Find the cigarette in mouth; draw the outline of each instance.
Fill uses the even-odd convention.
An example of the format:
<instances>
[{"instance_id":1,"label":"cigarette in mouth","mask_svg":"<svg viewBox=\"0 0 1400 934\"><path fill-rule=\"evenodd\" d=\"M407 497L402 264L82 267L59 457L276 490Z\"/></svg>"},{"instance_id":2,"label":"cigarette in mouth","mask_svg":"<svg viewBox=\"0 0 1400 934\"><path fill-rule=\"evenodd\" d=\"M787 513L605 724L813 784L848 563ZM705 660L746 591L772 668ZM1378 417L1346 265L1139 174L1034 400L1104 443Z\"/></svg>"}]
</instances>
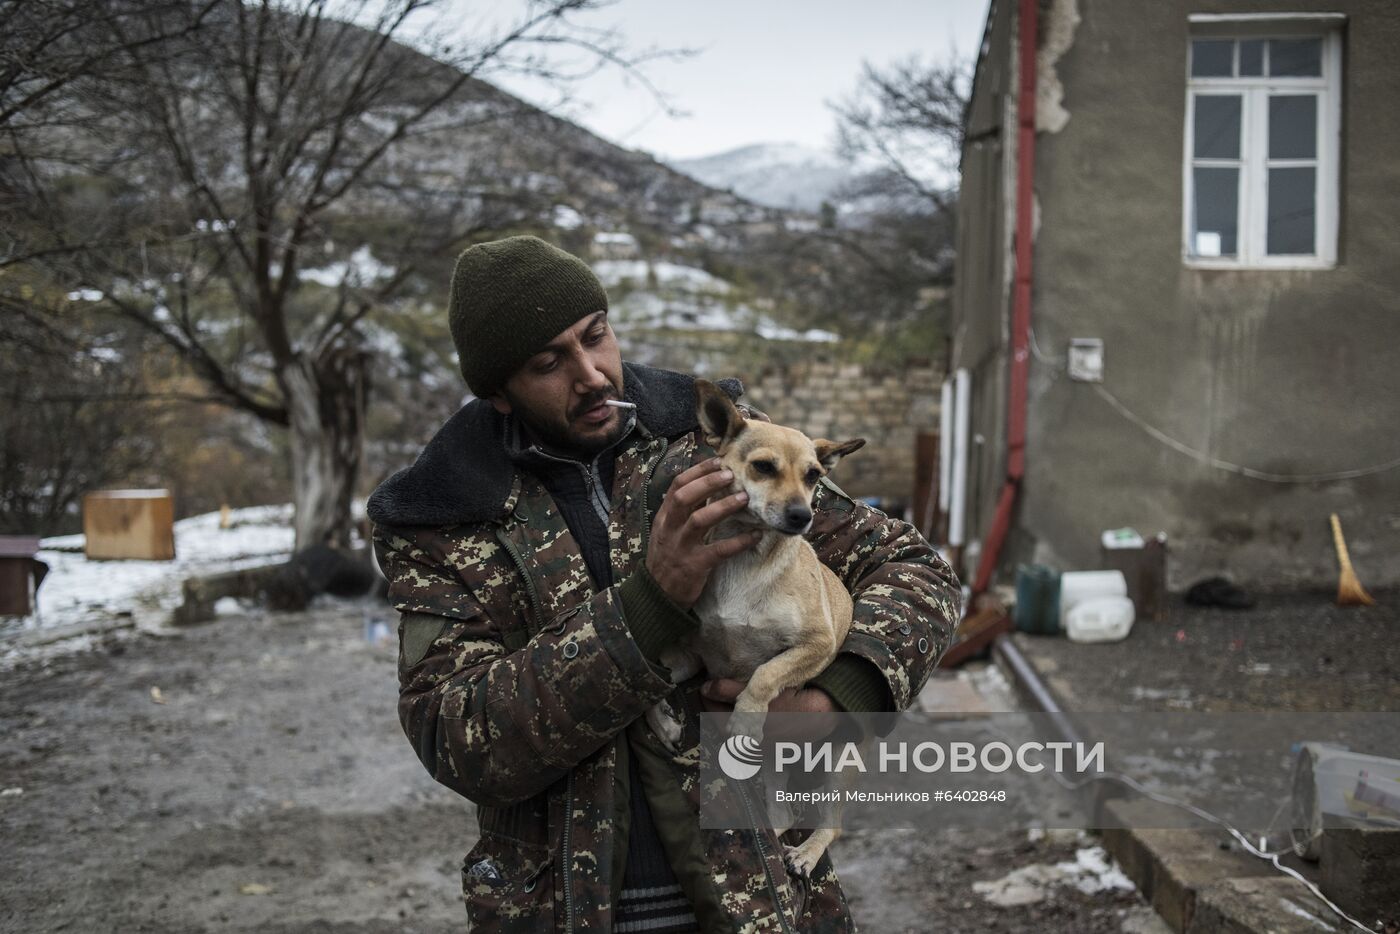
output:
<instances>
[{"instance_id":1,"label":"cigarette in mouth","mask_svg":"<svg viewBox=\"0 0 1400 934\"><path fill-rule=\"evenodd\" d=\"M636 404L628 402L615 400L605 400L604 405L625 409L636 409Z\"/></svg>"}]
</instances>

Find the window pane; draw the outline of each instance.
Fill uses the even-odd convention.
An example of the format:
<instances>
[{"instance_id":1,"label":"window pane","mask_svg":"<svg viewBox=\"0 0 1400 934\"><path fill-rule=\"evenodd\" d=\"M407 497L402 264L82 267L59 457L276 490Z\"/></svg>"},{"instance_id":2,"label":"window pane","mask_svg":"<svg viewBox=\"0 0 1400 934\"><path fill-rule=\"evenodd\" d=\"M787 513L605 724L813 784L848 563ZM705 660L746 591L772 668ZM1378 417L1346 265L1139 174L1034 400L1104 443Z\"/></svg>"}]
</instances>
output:
<instances>
[{"instance_id":1,"label":"window pane","mask_svg":"<svg viewBox=\"0 0 1400 934\"><path fill-rule=\"evenodd\" d=\"M1311 159L1316 157L1317 119L1317 95L1279 95L1269 97L1269 159Z\"/></svg>"},{"instance_id":2,"label":"window pane","mask_svg":"<svg viewBox=\"0 0 1400 934\"><path fill-rule=\"evenodd\" d=\"M1264 40L1254 40L1241 40L1240 45L1239 72L1240 76L1263 76L1263 56Z\"/></svg>"},{"instance_id":3,"label":"window pane","mask_svg":"<svg viewBox=\"0 0 1400 934\"><path fill-rule=\"evenodd\" d=\"M1275 76L1321 76L1321 40L1316 38L1308 39L1282 39L1270 40L1270 75Z\"/></svg>"},{"instance_id":4,"label":"window pane","mask_svg":"<svg viewBox=\"0 0 1400 934\"><path fill-rule=\"evenodd\" d=\"M1315 187L1316 169L1311 167L1270 168L1268 175L1268 214L1267 251L1269 255L1292 254L1312 255L1315 251Z\"/></svg>"},{"instance_id":5,"label":"window pane","mask_svg":"<svg viewBox=\"0 0 1400 934\"><path fill-rule=\"evenodd\" d=\"M1202 158L1238 159L1240 154L1241 104L1241 95L1199 95L1195 95L1194 131L1194 157Z\"/></svg>"},{"instance_id":6,"label":"window pane","mask_svg":"<svg viewBox=\"0 0 1400 934\"><path fill-rule=\"evenodd\" d=\"M1237 251L1238 185L1239 170L1235 168L1197 167L1193 169L1194 187L1194 222L1189 250L1196 257L1233 256Z\"/></svg>"},{"instance_id":7,"label":"window pane","mask_svg":"<svg viewBox=\"0 0 1400 934\"><path fill-rule=\"evenodd\" d=\"M1193 40L1191 46L1191 76L1196 77L1233 77L1233 40Z\"/></svg>"}]
</instances>

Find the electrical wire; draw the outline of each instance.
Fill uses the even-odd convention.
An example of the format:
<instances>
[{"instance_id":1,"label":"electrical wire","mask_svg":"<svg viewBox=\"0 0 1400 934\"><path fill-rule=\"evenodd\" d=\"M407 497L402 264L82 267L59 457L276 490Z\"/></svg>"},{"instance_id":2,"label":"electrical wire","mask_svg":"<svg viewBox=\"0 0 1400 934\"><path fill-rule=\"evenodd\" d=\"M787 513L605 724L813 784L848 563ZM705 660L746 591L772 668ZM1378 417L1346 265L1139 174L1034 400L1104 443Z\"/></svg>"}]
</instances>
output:
<instances>
[{"instance_id":1,"label":"electrical wire","mask_svg":"<svg viewBox=\"0 0 1400 934\"><path fill-rule=\"evenodd\" d=\"M1266 850L1267 835L1277 821L1287 802L1281 802L1256 846L1247 839L1244 834L1222 818L1188 802L1148 789L1131 776L1121 772L1105 771L1076 782L1070 781L1057 772L1050 772L1051 777L1068 790L1077 791L1095 781L1117 781L1155 801L1185 810L1225 830L1251 855L1269 862L1280 872L1293 878L1304 885L1311 893L1337 915L1358 929L1373 934L1374 930L1351 916L1324 895L1318 886L1290 867L1284 866L1279 862L1279 857L1290 852L1291 848L1274 851ZM983 724L981 729L1000 737L1011 746L1017 742L1005 732L988 724Z\"/></svg>"},{"instance_id":2,"label":"electrical wire","mask_svg":"<svg viewBox=\"0 0 1400 934\"><path fill-rule=\"evenodd\" d=\"M1313 474L1285 474L1263 471L1229 462L1209 455L1171 437L1135 413L1100 383L1091 383L1095 392L1123 417L1138 427L1155 440L1180 453L1218 469L1261 481L1277 483L1318 483L1357 479L1400 468L1400 456L1384 463L1362 468ZM1058 378L1060 368L1067 366L1067 358L1050 356L1040 348L1033 327L1029 333L1031 351L1034 357L1047 367L1054 378Z\"/></svg>"},{"instance_id":3,"label":"electrical wire","mask_svg":"<svg viewBox=\"0 0 1400 934\"><path fill-rule=\"evenodd\" d=\"M1228 462L1208 455L1170 437L1130 410L1101 384L1095 383L1093 387L1096 393L1122 416L1143 430L1156 440L1178 452L1207 463L1212 467L1262 481L1278 483L1316 483L1355 479L1393 470L1400 466L1400 456L1387 462L1370 467L1315 474L1281 474L1262 471Z\"/></svg>"},{"instance_id":4,"label":"electrical wire","mask_svg":"<svg viewBox=\"0 0 1400 934\"><path fill-rule=\"evenodd\" d=\"M1319 887L1295 870L1280 863L1278 858L1289 851L1283 850L1270 852L1264 849L1265 838L1261 837L1259 847L1252 844L1243 833L1224 820L1194 805L1148 789L1130 776L1117 772L1105 772L1077 782L1070 782L1057 773L1051 775L1069 790L1077 790L1094 781L1117 781L1156 801L1185 810L1224 829L1251 855L1269 862L1280 872L1292 877L1303 884L1311 893L1338 916L1359 930L1369 932L1374 931L1346 912L1323 894Z\"/></svg>"},{"instance_id":5,"label":"electrical wire","mask_svg":"<svg viewBox=\"0 0 1400 934\"><path fill-rule=\"evenodd\" d=\"M1036 339L1033 326L1029 331L1030 344L1033 355L1042 363L1048 366L1057 367L1062 367L1067 365L1067 358L1057 358L1049 356L1042 351ZM1058 376L1057 371L1053 375Z\"/></svg>"}]
</instances>

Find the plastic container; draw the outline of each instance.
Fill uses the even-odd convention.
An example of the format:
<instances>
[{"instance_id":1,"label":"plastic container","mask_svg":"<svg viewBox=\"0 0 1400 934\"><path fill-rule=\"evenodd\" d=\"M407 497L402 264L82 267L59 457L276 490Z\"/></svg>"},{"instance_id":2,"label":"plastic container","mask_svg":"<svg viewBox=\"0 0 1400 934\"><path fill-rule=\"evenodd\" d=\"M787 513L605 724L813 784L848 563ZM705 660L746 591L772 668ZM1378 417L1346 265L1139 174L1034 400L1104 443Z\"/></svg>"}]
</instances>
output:
<instances>
[{"instance_id":1,"label":"plastic container","mask_svg":"<svg viewBox=\"0 0 1400 934\"><path fill-rule=\"evenodd\" d=\"M1118 529L1104 531L1101 536L1102 548L1106 550L1137 549L1142 549L1145 543L1140 534L1134 529L1125 527Z\"/></svg>"},{"instance_id":2,"label":"plastic container","mask_svg":"<svg viewBox=\"0 0 1400 934\"><path fill-rule=\"evenodd\" d=\"M1051 568L1041 565L1020 565L1017 570L1016 585L1016 602L1013 613L1013 619L1017 630L1029 633L1056 634L1060 629L1060 574Z\"/></svg>"},{"instance_id":3,"label":"plastic container","mask_svg":"<svg viewBox=\"0 0 1400 934\"><path fill-rule=\"evenodd\" d=\"M1291 834L1294 852L1303 859L1317 862L1322 854L1322 833L1326 829L1373 817L1392 822L1400 813L1400 759L1379 757L1353 752L1345 747L1325 742L1304 742L1299 744L1293 779Z\"/></svg>"},{"instance_id":4,"label":"plastic container","mask_svg":"<svg viewBox=\"0 0 1400 934\"><path fill-rule=\"evenodd\" d=\"M1131 600L1125 596L1102 596L1080 601L1071 608L1064 622L1065 631L1071 641L1085 643L1120 641L1128 635L1134 622L1134 606Z\"/></svg>"},{"instance_id":5,"label":"plastic container","mask_svg":"<svg viewBox=\"0 0 1400 934\"><path fill-rule=\"evenodd\" d=\"M1137 618L1144 621L1163 621L1166 613L1167 555L1167 541L1164 532L1146 542L1132 529L1121 529L1103 533L1100 568L1123 571L1128 585L1127 595L1134 601Z\"/></svg>"},{"instance_id":6,"label":"plastic container","mask_svg":"<svg viewBox=\"0 0 1400 934\"><path fill-rule=\"evenodd\" d=\"M1115 596L1127 596L1127 585L1125 575L1117 570L1066 572L1061 576L1060 587L1059 616L1062 627L1071 609L1078 603L1098 597Z\"/></svg>"}]
</instances>

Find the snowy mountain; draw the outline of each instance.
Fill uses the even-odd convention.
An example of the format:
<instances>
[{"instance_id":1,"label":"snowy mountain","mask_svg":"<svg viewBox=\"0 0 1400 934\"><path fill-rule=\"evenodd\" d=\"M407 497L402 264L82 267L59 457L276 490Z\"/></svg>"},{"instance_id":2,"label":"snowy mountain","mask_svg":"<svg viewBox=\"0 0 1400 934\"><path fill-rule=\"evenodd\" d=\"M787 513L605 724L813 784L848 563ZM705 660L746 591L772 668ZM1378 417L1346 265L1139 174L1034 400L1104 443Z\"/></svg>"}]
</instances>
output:
<instances>
[{"instance_id":1,"label":"snowy mountain","mask_svg":"<svg viewBox=\"0 0 1400 934\"><path fill-rule=\"evenodd\" d=\"M672 167L714 188L731 190L736 194L758 204L789 210L818 211L823 200L831 200L836 189L852 177L851 169L831 152L791 143L772 143L751 145L713 155L670 162Z\"/></svg>"}]
</instances>

